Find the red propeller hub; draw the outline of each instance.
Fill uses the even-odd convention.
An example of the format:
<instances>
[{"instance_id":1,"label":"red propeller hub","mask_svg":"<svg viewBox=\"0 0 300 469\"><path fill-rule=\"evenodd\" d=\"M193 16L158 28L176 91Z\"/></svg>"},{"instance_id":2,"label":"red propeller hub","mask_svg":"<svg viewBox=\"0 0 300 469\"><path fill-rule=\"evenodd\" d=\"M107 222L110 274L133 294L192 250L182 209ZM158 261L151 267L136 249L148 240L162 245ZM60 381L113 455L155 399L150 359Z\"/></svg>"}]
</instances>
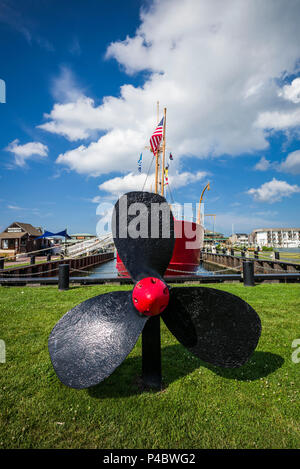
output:
<instances>
[{"instance_id":1,"label":"red propeller hub","mask_svg":"<svg viewBox=\"0 0 300 469\"><path fill-rule=\"evenodd\" d=\"M157 278L153 277L147 277L137 282L133 290L132 297L135 308L141 313L148 316L154 316L159 314L163 312L168 305L169 301L169 292L168 288L164 282Z\"/></svg>"}]
</instances>

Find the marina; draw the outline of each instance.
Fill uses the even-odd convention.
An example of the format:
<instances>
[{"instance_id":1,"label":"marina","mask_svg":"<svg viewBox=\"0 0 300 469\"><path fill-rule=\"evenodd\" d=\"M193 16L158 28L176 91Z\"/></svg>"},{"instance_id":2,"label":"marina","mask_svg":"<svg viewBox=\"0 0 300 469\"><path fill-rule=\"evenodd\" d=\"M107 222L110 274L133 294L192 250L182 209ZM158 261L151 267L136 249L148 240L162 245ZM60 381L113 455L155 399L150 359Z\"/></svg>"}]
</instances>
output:
<instances>
[{"instance_id":1,"label":"marina","mask_svg":"<svg viewBox=\"0 0 300 469\"><path fill-rule=\"evenodd\" d=\"M229 1L209 0L140 0L107 2L54 0L0 0L0 40L4 54L0 74L0 160L0 451L21 449L32 465L35 453L45 465L45 456L60 449L81 450L86 464L130 464L203 463L202 450L280 449L300 449L300 220L299 216L300 194L300 0Z\"/></svg>"}]
</instances>

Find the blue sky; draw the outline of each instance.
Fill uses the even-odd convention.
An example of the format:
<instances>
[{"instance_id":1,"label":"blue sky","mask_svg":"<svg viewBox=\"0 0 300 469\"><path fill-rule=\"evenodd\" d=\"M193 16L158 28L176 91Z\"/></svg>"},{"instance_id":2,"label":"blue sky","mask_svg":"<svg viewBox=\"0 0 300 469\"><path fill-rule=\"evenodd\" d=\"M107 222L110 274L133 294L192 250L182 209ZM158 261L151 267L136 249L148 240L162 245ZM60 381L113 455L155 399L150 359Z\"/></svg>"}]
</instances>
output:
<instances>
[{"instance_id":1,"label":"blue sky","mask_svg":"<svg viewBox=\"0 0 300 469\"><path fill-rule=\"evenodd\" d=\"M235 0L225 2L200 0L128 1L26 0L0 0L0 78L6 82L6 104L0 103L0 229L15 221L28 222L52 231L68 228L69 232L95 232L97 220L96 209L100 202L114 202L121 191L141 188L152 155L145 148L156 123L156 101L167 107L167 154L171 150L174 157L169 174L173 194L177 202L196 203L205 184L210 181L212 187L205 200L205 212L216 214L216 229L230 234L232 227L238 232L269 226L299 226L300 174L300 87L299 52L300 34L298 26L300 1L265 1L262 8L257 0L245 0L242 5ZM143 151L143 175L137 174L137 159ZM213 223L207 217L207 229Z\"/></svg>"}]
</instances>

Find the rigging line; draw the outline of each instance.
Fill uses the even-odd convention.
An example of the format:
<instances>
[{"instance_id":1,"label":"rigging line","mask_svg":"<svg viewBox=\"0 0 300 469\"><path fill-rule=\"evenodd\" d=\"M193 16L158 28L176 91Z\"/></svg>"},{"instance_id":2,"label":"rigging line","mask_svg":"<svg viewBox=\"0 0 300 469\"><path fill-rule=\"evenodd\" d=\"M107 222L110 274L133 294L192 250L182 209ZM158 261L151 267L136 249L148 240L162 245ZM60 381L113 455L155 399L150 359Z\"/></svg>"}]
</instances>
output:
<instances>
[{"instance_id":1,"label":"rigging line","mask_svg":"<svg viewBox=\"0 0 300 469\"><path fill-rule=\"evenodd\" d=\"M172 204L176 203L175 202L171 189L170 185L170 181L168 181L168 187L169 191Z\"/></svg>"},{"instance_id":2,"label":"rigging line","mask_svg":"<svg viewBox=\"0 0 300 469\"><path fill-rule=\"evenodd\" d=\"M152 157L148 170L143 186L142 191L144 191L145 185L147 181L149 174L151 168L153 163L154 158L154 154L153 153Z\"/></svg>"}]
</instances>

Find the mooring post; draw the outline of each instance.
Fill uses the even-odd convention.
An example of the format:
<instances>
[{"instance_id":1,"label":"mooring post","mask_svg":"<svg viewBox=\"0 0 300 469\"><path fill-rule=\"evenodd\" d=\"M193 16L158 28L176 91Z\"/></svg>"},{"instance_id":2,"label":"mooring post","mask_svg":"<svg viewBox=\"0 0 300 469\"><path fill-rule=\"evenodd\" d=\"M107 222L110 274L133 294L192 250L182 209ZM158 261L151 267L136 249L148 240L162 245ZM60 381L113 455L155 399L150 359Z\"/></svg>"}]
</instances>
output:
<instances>
[{"instance_id":1,"label":"mooring post","mask_svg":"<svg viewBox=\"0 0 300 469\"><path fill-rule=\"evenodd\" d=\"M142 335L142 378L145 385L152 388L156 388L161 389L162 385L161 356L160 324L160 316L152 316L147 322L143 330Z\"/></svg>"},{"instance_id":2,"label":"mooring post","mask_svg":"<svg viewBox=\"0 0 300 469\"><path fill-rule=\"evenodd\" d=\"M47 256L47 262L50 262L51 260L51 253L48 253Z\"/></svg>"},{"instance_id":3,"label":"mooring post","mask_svg":"<svg viewBox=\"0 0 300 469\"><path fill-rule=\"evenodd\" d=\"M254 262L251 260L244 260L243 263L243 274L244 286L255 286L254 277Z\"/></svg>"},{"instance_id":4,"label":"mooring post","mask_svg":"<svg viewBox=\"0 0 300 469\"><path fill-rule=\"evenodd\" d=\"M4 268L4 258L1 257L0 260L0 270L3 270Z\"/></svg>"},{"instance_id":5,"label":"mooring post","mask_svg":"<svg viewBox=\"0 0 300 469\"><path fill-rule=\"evenodd\" d=\"M64 291L69 289L69 264L60 264L59 267L59 274L58 287L60 291Z\"/></svg>"},{"instance_id":6,"label":"mooring post","mask_svg":"<svg viewBox=\"0 0 300 469\"><path fill-rule=\"evenodd\" d=\"M276 260L280 260L280 252L276 251L273 253L275 254L275 258Z\"/></svg>"},{"instance_id":7,"label":"mooring post","mask_svg":"<svg viewBox=\"0 0 300 469\"><path fill-rule=\"evenodd\" d=\"M35 255L31 255L30 260L30 265L35 265Z\"/></svg>"}]
</instances>

